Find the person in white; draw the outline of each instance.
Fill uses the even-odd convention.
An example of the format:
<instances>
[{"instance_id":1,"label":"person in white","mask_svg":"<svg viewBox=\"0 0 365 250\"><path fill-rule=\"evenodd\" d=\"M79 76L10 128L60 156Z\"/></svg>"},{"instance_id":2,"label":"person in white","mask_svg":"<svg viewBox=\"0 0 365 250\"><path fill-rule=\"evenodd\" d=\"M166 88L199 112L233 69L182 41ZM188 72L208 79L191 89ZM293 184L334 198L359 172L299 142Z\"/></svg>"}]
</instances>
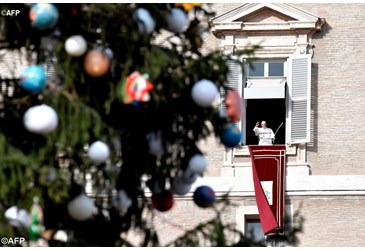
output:
<instances>
[{"instance_id":1,"label":"person in white","mask_svg":"<svg viewBox=\"0 0 365 250\"><path fill-rule=\"evenodd\" d=\"M259 128L259 126L260 122L257 122L256 125L253 130L255 133L255 135L259 137L259 145L273 145L273 141L275 140L275 135L272 130L271 128L267 128L267 124L266 121L262 121L261 124L262 128Z\"/></svg>"}]
</instances>

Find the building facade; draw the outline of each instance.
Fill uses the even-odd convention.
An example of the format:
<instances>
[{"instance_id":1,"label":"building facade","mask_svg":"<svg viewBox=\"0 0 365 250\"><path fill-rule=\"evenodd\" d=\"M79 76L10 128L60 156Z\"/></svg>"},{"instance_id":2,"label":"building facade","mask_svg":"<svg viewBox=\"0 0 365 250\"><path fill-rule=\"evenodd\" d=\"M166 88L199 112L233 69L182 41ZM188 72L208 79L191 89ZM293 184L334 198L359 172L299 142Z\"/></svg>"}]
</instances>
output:
<instances>
[{"instance_id":1,"label":"building facade","mask_svg":"<svg viewBox=\"0 0 365 250\"><path fill-rule=\"evenodd\" d=\"M228 192L232 204L224 210L223 218L226 223L233 223L240 232L247 234L252 224L257 223L258 217L248 145L257 143L253 128L256 122L265 120L276 133L275 144L286 144L286 171L285 194L286 216L292 217L297 210L305 219L303 233L298 234L301 247L319 246L324 247L359 247L365 245L365 171L363 166L365 161L365 71L362 66L365 59L365 4L343 3L280 4L273 3L223 4L215 3L211 6L217 15L209 21L213 32L205 38L204 51L219 49L225 54L238 55L240 51L255 45L261 45L254 57L237 56L244 66L230 65L229 85L237 90L243 98L243 111L239 126L244 135L240 146L233 149L224 148L214 137L200 143L200 147L208 159L208 171L194 185L189 194L175 197L175 206L168 213L156 212L155 221L161 244L166 245L200 223L216 216L212 209L199 208L192 201L193 190L200 185L210 185L220 198ZM4 53L0 66L4 69L8 67L6 61L15 56ZM13 68L19 70L7 76L19 75L25 64L15 58L19 65Z\"/></svg>"},{"instance_id":2,"label":"building facade","mask_svg":"<svg viewBox=\"0 0 365 250\"><path fill-rule=\"evenodd\" d=\"M326 3L304 4L251 3L247 4L217 4L213 6L217 14L210 22L212 29L212 35L205 38L206 46L222 50L223 54L235 54L251 45L259 44L260 48L256 51L255 58L237 56L246 66L230 65L231 71L228 84L232 87L236 88L244 100L243 113L239 124L244 136L240 146L233 149L225 149L213 139L202 142L201 146L209 161L208 173L194 184L198 186L204 184L210 185L216 192L218 196L229 192L233 205L224 212L224 221L235 223L237 229L247 234L252 219L257 221L258 215L252 177L251 162L247 145L258 143L252 130L256 122L265 120L273 130L277 130L275 144L286 144L286 174L285 201L287 216L293 216L294 212L300 210L300 214L305 218L304 231L299 236L301 247L322 246L336 247L345 246L364 246L365 204L365 171L362 166L365 159L365 147L362 143L365 139L365 86L364 82L365 74L362 63L365 57L365 48L363 44L365 37L365 4ZM197 224L212 217L212 211L199 208L191 201L191 193L183 197L177 197L177 203L169 213L159 213L157 222L162 244L173 240L171 232L177 237Z\"/></svg>"}]
</instances>

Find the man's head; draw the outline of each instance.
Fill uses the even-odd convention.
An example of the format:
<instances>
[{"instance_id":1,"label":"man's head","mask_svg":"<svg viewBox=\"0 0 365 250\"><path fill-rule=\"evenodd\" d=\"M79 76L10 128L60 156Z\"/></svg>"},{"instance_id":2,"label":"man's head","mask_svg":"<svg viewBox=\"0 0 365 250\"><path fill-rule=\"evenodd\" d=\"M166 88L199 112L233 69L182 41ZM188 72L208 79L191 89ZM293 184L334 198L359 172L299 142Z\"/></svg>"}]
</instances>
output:
<instances>
[{"instance_id":1,"label":"man's head","mask_svg":"<svg viewBox=\"0 0 365 250\"><path fill-rule=\"evenodd\" d=\"M262 127L265 128L267 127L266 121L262 121L261 124Z\"/></svg>"}]
</instances>

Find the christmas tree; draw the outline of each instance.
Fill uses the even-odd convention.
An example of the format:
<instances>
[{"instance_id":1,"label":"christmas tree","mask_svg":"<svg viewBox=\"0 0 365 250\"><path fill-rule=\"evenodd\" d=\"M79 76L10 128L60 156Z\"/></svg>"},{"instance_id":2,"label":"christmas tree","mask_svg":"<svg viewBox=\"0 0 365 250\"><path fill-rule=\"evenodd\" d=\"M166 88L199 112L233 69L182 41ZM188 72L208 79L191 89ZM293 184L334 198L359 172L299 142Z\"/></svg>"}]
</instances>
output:
<instances>
[{"instance_id":1,"label":"christmas tree","mask_svg":"<svg viewBox=\"0 0 365 250\"><path fill-rule=\"evenodd\" d=\"M206 168L206 159L196 143L214 135L227 147L235 147L242 136L235 125L240 99L235 95L227 96L232 90L226 87L228 66L234 59L217 51L202 53L205 35L209 30L208 19L214 15L207 4L107 4L1 4L1 10L20 10L17 15L2 15L1 20L1 49L8 55L13 55L7 75L1 77L0 122L0 234L8 237L16 235L31 235L31 241L43 236L52 246L57 230L66 230L68 237L67 242L61 244L69 246L116 246L129 244L120 239L120 234L134 228L140 228L145 234L145 245L158 245L158 236L142 215L146 212L167 211L173 206L174 196L188 193L197 176L203 176ZM207 187L202 187L194 193L194 201L199 206L212 208L216 202L214 191ZM202 224L222 232L225 227L220 220L220 213L218 209L216 220ZM187 232L187 237L176 241L177 245L196 245ZM27 221L27 210L32 204L35 212L31 211L32 222ZM226 245L225 241L218 237L216 245ZM34 197L39 197L39 203L33 205ZM19 217L22 210L24 218ZM248 50L241 53L253 53ZM203 229L202 225L195 230Z\"/></svg>"}]
</instances>

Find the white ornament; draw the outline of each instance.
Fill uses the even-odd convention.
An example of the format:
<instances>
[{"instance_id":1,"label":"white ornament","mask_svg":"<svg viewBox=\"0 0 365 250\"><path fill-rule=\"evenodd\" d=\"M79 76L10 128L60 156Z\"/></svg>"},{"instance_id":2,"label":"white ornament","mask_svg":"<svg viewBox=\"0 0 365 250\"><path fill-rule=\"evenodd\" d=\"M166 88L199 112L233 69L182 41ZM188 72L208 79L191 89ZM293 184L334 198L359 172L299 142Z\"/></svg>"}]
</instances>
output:
<instances>
[{"instance_id":1,"label":"white ornament","mask_svg":"<svg viewBox=\"0 0 365 250\"><path fill-rule=\"evenodd\" d=\"M20 224L21 225L25 228L28 229L30 228L32 221L31 222L31 217L30 213L26 210L24 209L20 209L18 212L18 220Z\"/></svg>"},{"instance_id":2,"label":"white ornament","mask_svg":"<svg viewBox=\"0 0 365 250\"><path fill-rule=\"evenodd\" d=\"M78 57L82 55L86 52L87 48L87 43L85 39L80 35L73 35L66 40L65 45L65 49L68 54L75 57Z\"/></svg>"},{"instance_id":3,"label":"white ornament","mask_svg":"<svg viewBox=\"0 0 365 250\"><path fill-rule=\"evenodd\" d=\"M7 218L9 222L12 226L17 227L19 226L19 223L17 219L18 217L18 208L17 206L13 206L9 208L5 211L5 218Z\"/></svg>"},{"instance_id":4,"label":"white ornament","mask_svg":"<svg viewBox=\"0 0 365 250\"><path fill-rule=\"evenodd\" d=\"M195 154L189 161L188 165L188 169L195 173L200 174L202 174L207 168L208 163L204 156L200 154Z\"/></svg>"},{"instance_id":5,"label":"white ornament","mask_svg":"<svg viewBox=\"0 0 365 250\"><path fill-rule=\"evenodd\" d=\"M135 11L134 15L134 19L137 23L138 21L138 29L140 34L150 34L154 31L155 27L155 22L151 15L150 15L149 11L143 8L139 8Z\"/></svg>"},{"instance_id":6,"label":"white ornament","mask_svg":"<svg viewBox=\"0 0 365 250\"><path fill-rule=\"evenodd\" d=\"M183 172L182 178L184 182L190 184L194 183L197 179L198 178L198 174L192 171L188 168Z\"/></svg>"},{"instance_id":7,"label":"white ornament","mask_svg":"<svg viewBox=\"0 0 365 250\"><path fill-rule=\"evenodd\" d=\"M211 81L206 79L202 79L194 84L193 89L192 87L191 94L192 98L196 104L202 107L207 107L213 104L218 94L218 89L216 85Z\"/></svg>"},{"instance_id":8,"label":"white ornament","mask_svg":"<svg viewBox=\"0 0 365 250\"><path fill-rule=\"evenodd\" d=\"M119 190L116 197L114 201L114 207L116 207L120 212L124 212L126 210L132 205L132 201L125 191L126 190Z\"/></svg>"},{"instance_id":9,"label":"white ornament","mask_svg":"<svg viewBox=\"0 0 365 250\"><path fill-rule=\"evenodd\" d=\"M172 8L172 9L168 11L165 15L166 20L169 32L170 31L176 33L180 33L184 31L187 28L188 20L187 16L184 11L178 8Z\"/></svg>"},{"instance_id":10,"label":"white ornament","mask_svg":"<svg viewBox=\"0 0 365 250\"><path fill-rule=\"evenodd\" d=\"M183 195L187 194L190 190L192 186L192 184L184 181L183 176L175 176L172 182L171 191L175 194L179 195Z\"/></svg>"},{"instance_id":11,"label":"white ornament","mask_svg":"<svg viewBox=\"0 0 365 250\"><path fill-rule=\"evenodd\" d=\"M47 105L43 104L41 105L33 106L26 111L23 118L23 122L27 130L33 133L38 134L46 134L51 132L57 127L58 123L58 116L55 110L51 107Z\"/></svg>"},{"instance_id":12,"label":"white ornament","mask_svg":"<svg viewBox=\"0 0 365 250\"><path fill-rule=\"evenodd\" d=\"M97 142L92 143L89 148L88 151L88 156L91 161L95 164L97 165L102 163L106 161L108 158L110 154L110 152L108 146L104 143L100 141L95 141Z\"/></svg>"},{"instance_id":13,"label":"white ornament","mask_svg":"<svg viewBox=\"0 0 365 250\"><path fill-rule=\"evenodd\" d=\"M95 206L93 201L90 198L83 194L81 194L68 203L67 208L67 210L71 218L78 221L84 221L92 217L94 210Z\"/></svg>"},{"instance_id":14,"label":"white ornament","mask_svg":"<svg viewBox=\"0 0 365 250\"><path fill-rule=\"evenodd\" d=\"M24 209L18 209L18 207L16 206L12 206L5 211L5 216L11 225L15 227L22 227L27 229L30 227L31 221L31 217L29 213Z\"/></svg>"},{"instance_id":15,"label":"white ornament","mask_svg":"<svg viewBox=\"0 0 365 250\"><path fill-rule=\"evenodd\" d=\"M149 146L149 153L159 158L163 155L164 151L162 143L161 135L161 131L157 131L159 132L151 132L146 135L146 138L148 142Z\"/></svg>"}]
</instances>

